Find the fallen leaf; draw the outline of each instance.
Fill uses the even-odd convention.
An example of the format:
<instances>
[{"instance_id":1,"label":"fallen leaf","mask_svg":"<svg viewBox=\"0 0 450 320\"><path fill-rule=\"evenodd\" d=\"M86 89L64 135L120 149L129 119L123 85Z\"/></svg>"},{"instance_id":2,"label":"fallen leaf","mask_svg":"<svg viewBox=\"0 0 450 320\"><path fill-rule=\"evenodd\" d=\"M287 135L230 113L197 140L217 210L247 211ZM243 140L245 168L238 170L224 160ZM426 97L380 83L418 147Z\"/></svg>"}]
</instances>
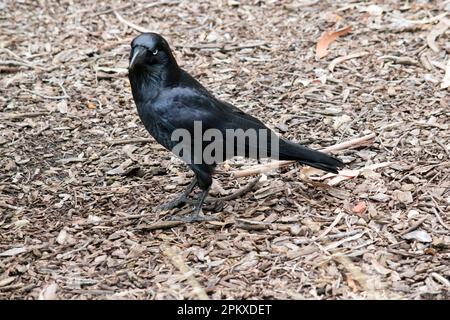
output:
<instances>
[{"instance_id":1,"label":"fallen leaf","mask_svg":"<svg viewBox=\"0 0 450 320\"><path fill-rule=\"evenodd\" d=\"M15 226L20 228L21 227L22 227L29 224L30 222L31 221L24 219L20 219L22 220L18 220L15 222L14 223Z\"/></svg>"},{"instance_id":2,"label":"fallen leaf","mask_svg":"<svg viewBox=\"0 0 450 320\"><path fill-rule=\"evenodd\" d=\"M286 253L287 257L291 259L294 259L303 256L308 255L312 253L317 251L318 249L316 245L308 245L306 246L296 250L291 250Z\"/></svg>"},{"instance_id":3,"label":"fallen leaf","mask_svg":"<svg viewBox=\"0 0 450 320\"><path fill-rule=\"evenodd\" d=\"M39 300L55 300L57 299L56 292L58 288L58 285L54 282L53 282L42 290L39 295Z\"/></svg>"},{"instance_id":4,"label":"fallen leaf","mask_svg":"<svg viewBox=\"0 0 450 320\"><path fill-rule=\"evenodd\" d=\"M433 255L433 256L437 254L437 250L433 248L426 248L424 251L424 253L429 255Z\"/></svg>"},{"instance_id":5,"label":"fallen leaf","mask_svg":"<svg viewBox=\"0 0 450 320\"><path fill-rule=\"evenodd\" d=\"M15 277L6 277L8 278L1 279L0 282L0 287L3 287L8 285L12 283L15 279Z\"/></svg>"},{"instance_id":6,"label":"fallen leaf","mask_svg":"<svg viewBox=\"0 0 450 320\"><path fill-rule=\"evenodd\" d=\"M377 5L371 4L373 5L369 5L365 10L367 12L371 15L374 16L380 16L383 12L384 11L383 8Z\"/></svg>"},{"instance_id":7,"label":"fallen leaf","mask_svg":"<svg viewBox=\"0 0 450 320\"><path fill-rule=\"evenodd\" d=\"M432 242L432 238L431 237L426 231L422 230L417 230L413 231L404 235L403 236L404 239L409 240L418 240L416 241L427 243Z\"/></svg>"},{"instance_id":8,"label":"fallen leaf","mask_svg":"<svg viewBox=\"0 0 450 320\"><path fill-rule=\"evenodd\" d=\"M67 236L68 235L66 230L64 229L62 229L59 233L56 239L56 242L61 245L62 245L66 242Z\"/></svg>"},{"instance_id":9,"label":"fallen leaf","mask_svg":"<svg viewBox=\"0 0 450 320\"><path fill-rule=\"evenodd\" d=\"M294 224L289 227L289 231L292 236L298 236L300 234L301 230L301 228L299 224Z\"/></svg>"},{"instance_id":10,"label":"fallen leaf","mask_svg":"<svg viewBox=\"0 0 450 320\"><path fill-rule=\"evenodd\" d=\"M318 58L322 58L326 56L328 53L328 46L333 42L340 36L344 36L352 31L352 28L353 27L349 26L333 32L327 31L323 33L317 43L316 48L316 54Z\"/></svg>"},{"instance_id":11,"label":"fallen leaf","mask_svg":"<svg viewBox=\"0 0 450 320\"><path fill-rule=\"evenodd\" d=\"M106 260L108 256L106 255L102 255L97 257L94 259L94 265L98 265L105 261L106 261Z\"/></svg>"},{"instance_id":12,"label":"fallen leaf","mask_svg":"<svg viewBox=\"0 0 450 320\"><path fill-rule=\"evenodd\" d=\"M64 63L69 61L76 57L77 53L75 49L70 49L59 52L57 55L55 55L53 59L53 63L57 64L60 63Z\"/></svg>"},{"instance_id":13,"label":"fallen leaf","mask_svg":"<svg viewBox=\"0 0 450 320\"><path fill-rule=\"evenodd\" d=\"M328 69L333 73L335 66L343 62L348 60L362 57L371 54L368 52L356 52L345 56L339 57L335 59L329 64Z\"/></svg>"},{"instance_id":14,"label":"fallen leaf","mask_svg":"<svg viewBox=\"0 0 450 320\"><path fill-rule=\"evenodd\" d=\"M366 210L367 209L367 205L366 202L362 201L360 201L352 208L352 212L353 212L359 215L363 214Z\"/></svg>"},{"instance_id":15,"label":"fallen leaf","mask_svg":"<svg viewBox=\"0 0 450 320\"><path fill-rule=\"evenodd\" d=\"M360 288L357 284L357 283L350 274L347 274L346 278L347 284L352 290L354 292L356 292L360 290Z\"/></svg>"},{"instance_id":16,"label":"fallen leaf","mask_svg":"<svg viewBox=\"0 0 450 320\"><path fill-rule=\"evenodd\" d=\"M408 216L408 220L410 220L414 218L415 218L421 214L416 210L410 210L408 213L407 218Z\"/></svg>"},{"instance_id":17,"label":"fallen leaf","mask_svg":"<svg viewBox=\"0 0 450 320\"><path fill-rule=\"evenodd\" d=\"M0 256L14 256L23 253L27 251L27 249L23 247L19 247L17 248L13 248L5 251L1 253L0 252Z\"/></svg>"},{"instance_id":18,"label":"fallen leaf","mask_svg":"<svg viewBox=\"0 0 450 320\"><path fill-rule=\"evenodd\" d=\"M372 170L372 171L381 168L390 166L393 162L383 162L381 163L376 163L356 170L344 169L340 170L338 175L332 173L328 173L320 177L310 177L311 180L318 180L322 181L331 178L327 183L329 186L334 186L340 183L340 182L354 178L358 176L362 173Z\"/></svg>"},{"instance_id":19,"label":"fallen leaf","mask_svg":"<svg viewBox=\"0 0 450 320\"><path fill-rule=\"evenodd\" d=\"M445 277L435 272L432 272L431 275L433 278L439 282L444 285L448 288L450 288L450 281Z\"/></svg>"},{"instance_id":20,"label":"fallen leaf","mask_svg":"<svg viewBox=\"0 0 450 320\"><path fill-rule=\"evenodd\" d=\"M372 196L370 196L370 199L378 202L386 202L390 200L391 198L387 195L383 193L378 193Z\"/></svg>"},{"instance_id":21,"label":"fallen leaf","mask_svg":"<svg viewBox=\"0 0 450 320\"><path fill-rule=\"evenodd\" d=\"M333 125L332 125L335 130L337 130L344 125L349 123L353 120L351 117L346 114L344 114L344 115L336 117L334 117L334 120Z\"/></svg>"},{"instance_id":22,"label":"fallen leaf","mask_svg":"<svg viewBox=\"0 0 450 320\"><path fill-rule=\"evenodd\" d=\"M302 179L307 180L311 179L312 176L319 175L323 173L323 171L322 170L307 166L303 167L302 167L300 171L300 177L301 175Z\"/></svg>"},{"instance_id":23,"label":"fallen leaf","mask_svg":"<svg viewBox=\"0 0 450 320\"><path fill-rule=\"evenodd\" d=\"M394 199L398 201L403 203L408 204L412 203L413 201L412 193L409 191L405 191L395 190L393 193L393 195Z\"/></svg>"},{"instance_id":24,"label":"fallen leaf","mask_svg":"<svg viewBox=\"0 0 450 320\"><path fill-rule=\"evenodd\" d=\"M108 175L125 175L127 171L127 170L133 163L134 162L130 159L128 159L123 162L117 167L110 170L105 173Z\"/></svg>"},{"instance_id":25,"label":"fallen leaf","mask_svg":"<svg viewBox=\"0 0 450 320\"><path fill-rule=\"evenodd\" d=\"M93 215L89 215L86 221L87 223L92 224L96 224L100 222L102 220L101 217L100 217Z\"/></svg>"},{"instance_id":26,"label":"fallen leaf","mask_svg":"<svg viewBox=\"0 0 450 320\"><path fill-rule=\"evenodd\" d=\"M383 266L375 259L373 259L372 262L372 266L375 270L377 272L382 275L386 275L392 272L390 270Z\"/></svg>"},{"instance_id":27,"label":"fallen leaf","mask_svg":"<svg viewBox=\"0 0 450 320\"><path fill-rule=\"evenodd\" d=\"M65 100L61 100L57 105L57 109L60 113L65 114L68 112L68 108L67 101Z\"/></svg>"},{"instance_id":28,"label":"fallen leaf","mask_svg":"<svg viewBox=\"0 0 450 320\"><path fill-rule=\"evenodd\" d=\"M342 17L339 15L333 12L326 12L324 16L325 20L329 22L337 22L342 20Z\"/></svg>"}]
</instances>

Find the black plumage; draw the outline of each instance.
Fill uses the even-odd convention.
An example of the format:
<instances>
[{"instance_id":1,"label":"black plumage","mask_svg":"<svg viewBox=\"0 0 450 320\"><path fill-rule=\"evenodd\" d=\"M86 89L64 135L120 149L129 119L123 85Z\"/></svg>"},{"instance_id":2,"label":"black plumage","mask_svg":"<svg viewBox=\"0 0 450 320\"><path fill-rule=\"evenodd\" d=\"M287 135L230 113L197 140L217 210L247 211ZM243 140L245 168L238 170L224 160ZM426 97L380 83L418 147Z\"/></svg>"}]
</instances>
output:
<instances>
[{"instance_id":1,"label":"black plumage","mask_svg":"<svg viewBox=\"0 0 450 320\"><path fill-rule=\"evenodd\" d=\"M152 33L145 33L135 38L131 44L129 75L133 97L140 117L145 127L158 143L172 151L178 142L171 139L174 130L182 128L194 135L194 121L201 121L203 133L209 129L216 129L223 133L223 144L230 143L226 139L225 133L227 129L246 129L266 130L270 133L266 144L261 145L258 134L258 143L252 144L247 141L242 149L234 148L231 153L223 154L224 160L236 155L250 156L261 153L254 148L264 149L269 157L284 160L296 160L301 163L327 171L337 173L337 169L342 167L342 162L336 158L284 139L278 137L259 120L228 103L216 98L196 80L179 67L166 40L158 34ZM184 154L183 158L195 174L195 178L184 193L181 196L167 204L165 208L170 208L187 201L187 197L197 184L202 190L195 206L193 215L186 219L190 221L204 220L203 216L199 215L204 200L212 183L212 176L214 171L215 163L208 163L204 161L194 161L193 147L190 154ZM272 151L271 139L275 139L279 148ZM203 142L202 147L206 146L208 142Z\"/></svg>"}]
</instances>

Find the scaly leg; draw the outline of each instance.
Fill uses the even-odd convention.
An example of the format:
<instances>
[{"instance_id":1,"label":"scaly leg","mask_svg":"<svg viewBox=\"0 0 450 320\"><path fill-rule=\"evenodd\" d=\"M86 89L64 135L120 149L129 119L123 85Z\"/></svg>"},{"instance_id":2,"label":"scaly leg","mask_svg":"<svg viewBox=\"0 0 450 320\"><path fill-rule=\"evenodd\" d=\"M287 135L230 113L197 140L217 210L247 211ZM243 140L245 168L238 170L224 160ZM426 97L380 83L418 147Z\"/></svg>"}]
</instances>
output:
<instances>
[{"instance_id":1,"label":"scaly leg","mask_svg":"<svg viewBox=\"0 0 450 320\"><path fill-rule=\"evenodd\" d=\"M202 191L198 198L194 207L194 209L193 214L186 216L174 216L169 219L171 220L175 220L187 222L187 223L196 222L206 221L217 220L217 217L213 216L204 216L202 212L202 206L208 194L209 188L207 189Z\"/></svg>"},{"instance_id":2,"label":"scaly leg","mask_svg":"<svg viewBox=\"0 0 450 320\"><path fill-rule=\"evenodd\" d=\"M188 195L189 195L197 184L197 178L195 177L188 186L185 191L184 191L175 198L164 204L159 207L162 210L169 210L179 206L180 204L189 203Z\"/></svg>"}]
</instances>

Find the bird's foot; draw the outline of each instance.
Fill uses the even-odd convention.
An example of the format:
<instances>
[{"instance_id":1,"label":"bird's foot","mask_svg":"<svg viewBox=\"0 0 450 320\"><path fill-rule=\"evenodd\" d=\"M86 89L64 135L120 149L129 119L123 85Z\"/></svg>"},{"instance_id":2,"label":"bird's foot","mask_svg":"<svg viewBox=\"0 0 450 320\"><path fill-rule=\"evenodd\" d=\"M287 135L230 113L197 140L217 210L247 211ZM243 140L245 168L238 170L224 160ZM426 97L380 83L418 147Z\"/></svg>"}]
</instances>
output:
<instances>
[{"instance_id":1,"label":"bird's foot","mask_svg":"<svg viewBox=\"0 0 450 320\"><path fill-rule=\"evenodd\" d=\"M207 216L197 213L195 213L190 215L184 216L178 216L180 215L173 216L168 219L171 221L182 221L186 223L198 222L209 221L216 221L220 219L216 216L211 215Z\"/></svg>"},{"instance_id":2,"label":"bird's foot","mask_svg":"<svg viewBox=\"0 0 450 320\"><path fill-rule=\"evenodd\" d=\"M186 203L191 203L191 200L187 198L197 184L197 180L195 177L187 187L186 190L181 193L176 197L172 200L160 206L159 207L160 210L170 210L179 206Z\"/></svg>"},{"instance_id":3,"label":"bird's foot","mask_svg":"<svg viewBox=\"0 0 450 320\"><path fill-rule=\"evenodd\" d=\"M175 208L181 206L181 205L189 202L185 194L183 193L175 198L159 206L159 209L162 210L170 210Z\"/></svg>"}]
</instances>

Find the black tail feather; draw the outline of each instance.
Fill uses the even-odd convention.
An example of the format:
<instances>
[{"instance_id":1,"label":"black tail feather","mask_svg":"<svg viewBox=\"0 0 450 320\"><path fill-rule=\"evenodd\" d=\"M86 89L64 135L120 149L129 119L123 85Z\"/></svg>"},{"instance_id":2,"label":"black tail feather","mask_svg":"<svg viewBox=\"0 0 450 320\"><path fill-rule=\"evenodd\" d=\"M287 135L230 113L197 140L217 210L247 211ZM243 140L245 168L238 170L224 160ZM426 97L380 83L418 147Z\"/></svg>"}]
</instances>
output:
<instances>
[{"instance_id":1,"label":"black tail feather","mask_svg":"<svg viewBox=\"0 0 450 320\"><path fill-rule=\"evenodd\" d=\"M303 164L329 172L337 174L339 169L343 167L344 165L341 160L326 154L292 142L285 140L280 140L279 151L279 160L296 160Z\"/></svg>"}]
</instances>

